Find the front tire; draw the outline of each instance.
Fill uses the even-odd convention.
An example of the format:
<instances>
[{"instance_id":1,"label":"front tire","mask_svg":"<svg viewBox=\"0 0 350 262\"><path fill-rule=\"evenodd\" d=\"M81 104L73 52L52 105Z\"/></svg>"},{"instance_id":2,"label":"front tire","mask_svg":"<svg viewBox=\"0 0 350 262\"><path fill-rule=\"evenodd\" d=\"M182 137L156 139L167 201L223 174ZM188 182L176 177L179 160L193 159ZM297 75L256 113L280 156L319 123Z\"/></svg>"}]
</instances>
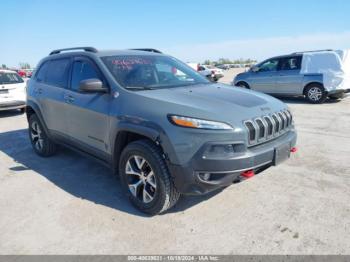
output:
<instances>
[{"instance_id":1,"label":"front tire","mask_svg":"<svg viewBox=\"0 0 350 262\"><path fill-rule=\"evenodd\" d=\"M56 144L49 138L42 125L37 115L34 114L30 116L29 121L29 137L33 148L36 153L40 156L44 157L48 157L54 155L56 151Z\"/></svg>"},{"instance_id":2,"label":"front tire","mask_svg":"<svg viewBox=\"0 0 350 262\"><path fill-rule=\"evenodd\" d=\"M155 215L163 212L175 205L179 198L180 194L175 187L162 154L160 148L150 141L146 140L139 140L128 144L121 154L119 166L119 172L122 185L131 203L137 208L143 212L151 215Z\"/></svg>"},{"instance_id":3,"label":"front tire","mask_svg":"<svg viewBox=\"0 0 350 262\"><path fill-rule=\"evenodd\" d=\"M243 82L239 82L238 84L237 82L237 86L242 88L249 89L250 89L249 85L247 83Z\"/></svg>"},{"instance_id":4,"label":"front tire","mask_svg":"<svg viewBox=\"0 0 350 262\"><path fill-rule=\"evenodd\" d=\"M325 91L324 87L320 84L311 84L305 89L305 93L306 98L310 103L315 104L319 104L323 103L326 99L327 98L327 94Z\"/></svg>"}]
</instances>

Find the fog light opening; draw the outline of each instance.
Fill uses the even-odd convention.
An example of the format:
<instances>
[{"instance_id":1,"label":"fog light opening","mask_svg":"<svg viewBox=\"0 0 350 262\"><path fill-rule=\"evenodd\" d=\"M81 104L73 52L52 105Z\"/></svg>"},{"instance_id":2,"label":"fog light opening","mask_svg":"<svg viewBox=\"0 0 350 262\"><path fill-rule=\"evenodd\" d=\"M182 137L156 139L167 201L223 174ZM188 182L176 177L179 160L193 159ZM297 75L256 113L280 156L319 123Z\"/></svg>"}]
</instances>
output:
<instances>
[{"instance_id":1,"label":"fog light opening","mask_svg":"<svg viewBox=\"0 0 350 262\"><path fill-rule=\"evenodd\" d=\"M210 173L199 173L200 178L205 181L209 181L210 179Z\"/></svg>"}]
</instances>

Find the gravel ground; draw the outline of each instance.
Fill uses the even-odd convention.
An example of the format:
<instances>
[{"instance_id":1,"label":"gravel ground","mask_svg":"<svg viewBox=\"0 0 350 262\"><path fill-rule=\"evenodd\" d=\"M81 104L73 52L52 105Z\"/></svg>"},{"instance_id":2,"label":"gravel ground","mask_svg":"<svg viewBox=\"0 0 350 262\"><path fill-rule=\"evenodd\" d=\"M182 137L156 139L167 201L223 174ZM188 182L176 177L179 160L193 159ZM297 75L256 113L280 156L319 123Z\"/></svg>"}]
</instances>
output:
<instances>
[{"instance_id":1,"label":"gravel ground","mask_svg":"<svg viewBox=\"0 0 350 262\"><path fill-rule=\"evenodd\" d=\"M15 112L0 112L0 254L204 254L350 254L350 97L338 102L327 102L321 105L310 105L299 99L283 99L293 111L298 132L298 152L288 161L279 166L271 168L254 178L203 197L183 197L175 208L165 214L153 217L146 217L133 208L124 196L117 180L108 169L71 151L62 149L55 157L43 159L33 153L27 135L27 125L25 116ZM234 73L231 69L221 81L230 82Z\"/></svg>"}]
</instances>

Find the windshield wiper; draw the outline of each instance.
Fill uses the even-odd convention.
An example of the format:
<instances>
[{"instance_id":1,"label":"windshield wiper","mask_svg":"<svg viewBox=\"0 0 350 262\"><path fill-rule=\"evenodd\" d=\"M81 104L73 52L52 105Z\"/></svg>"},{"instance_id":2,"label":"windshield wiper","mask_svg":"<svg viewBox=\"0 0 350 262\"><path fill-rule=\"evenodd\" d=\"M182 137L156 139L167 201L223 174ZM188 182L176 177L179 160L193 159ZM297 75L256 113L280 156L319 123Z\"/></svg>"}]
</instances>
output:
<instances>
[{"instance_id":1,"label":"windshield wiper","mask_svg":"<svg viewBox=\"0 0 350 262\"><path fill-rule=\"evenodd\" d=\"M129 90L155 90L156 88L144 86L126 86L125 88Z\"/></svg>"}]
</instances>

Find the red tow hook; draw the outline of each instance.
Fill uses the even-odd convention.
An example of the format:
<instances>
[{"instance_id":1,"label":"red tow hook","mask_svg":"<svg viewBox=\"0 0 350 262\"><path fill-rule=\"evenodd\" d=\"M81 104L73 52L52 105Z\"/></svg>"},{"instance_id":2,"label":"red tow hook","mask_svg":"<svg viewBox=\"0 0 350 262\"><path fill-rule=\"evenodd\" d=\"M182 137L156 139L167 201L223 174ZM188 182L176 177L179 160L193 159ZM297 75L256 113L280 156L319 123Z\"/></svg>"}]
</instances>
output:
<instances>
[{"instance_id":1,"label":"red tow hook","mask_svg":"<svg viewBox=\"0 0 350 262\"><path fill-rule=\"evenodd\" d=\"M248 170L243 172L239 175L242 177L246 179L253 177L255 174L253 170Z\"/></svg>"},{"instance_id":2,"label":"red tow hook","mask_svg":"<svg viewBox=\"0 0 350 262\"><path fill-rule=\"evenodd\" d=\"M292 147L290 150L291 153L296 153L297 151L297 147Z\"/></svg>"}]
</instances>

